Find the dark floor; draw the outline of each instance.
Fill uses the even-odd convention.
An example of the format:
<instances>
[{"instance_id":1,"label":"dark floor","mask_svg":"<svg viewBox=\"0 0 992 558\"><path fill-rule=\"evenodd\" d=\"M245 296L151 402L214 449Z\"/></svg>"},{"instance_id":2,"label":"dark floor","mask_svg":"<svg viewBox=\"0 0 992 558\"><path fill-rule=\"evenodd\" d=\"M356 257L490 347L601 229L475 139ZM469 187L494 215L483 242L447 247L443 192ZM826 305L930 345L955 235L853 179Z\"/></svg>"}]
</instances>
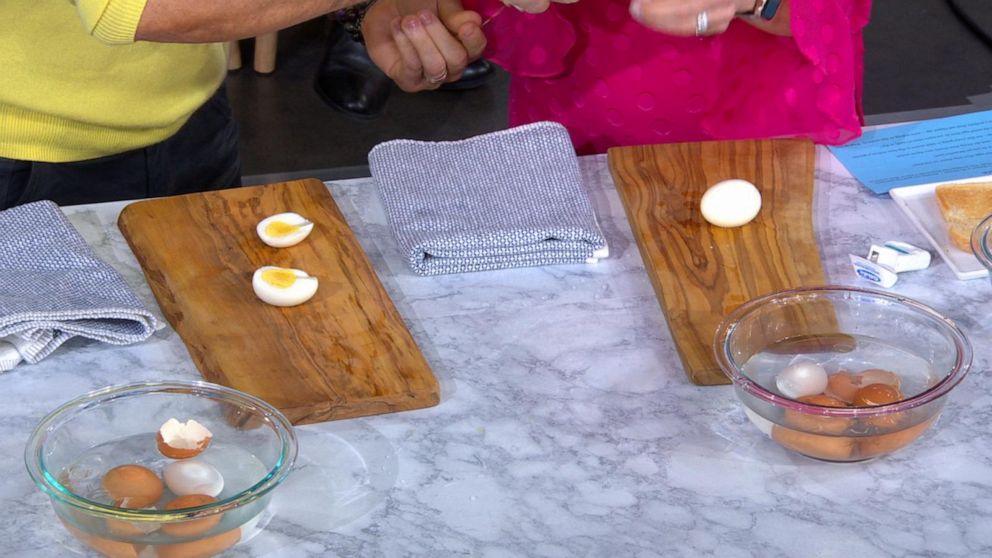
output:
<instances>
[{"instance_id":1,"label":"dark floor","mask_svg":"<svg viewBox=\"0 0 992 558\"><path fill-rule=\"evenodd\" d=\"M327 108L314 91L311 83L323 50L325 22L317 19L282 32L276 72L270 75L259 75L247 67L228 76L229 93L241 126L245 175L303 172L318 169L338 169L337 176L362 176L368 151L379 142L395 138L438 139L462 138L506 127L507 75L500 72L482 88L464 92L435 92L407 94L395 89L382 117L369 121L357 121ZM986 34L992 34L992 0L874 0L872 21L866 30L865 83L864 108L871 124L901 119L904 112L936 109L929 114L962 112L992 106L992 44L984 42L953 13L952 2Z\"/></svg>"}]
</instances>

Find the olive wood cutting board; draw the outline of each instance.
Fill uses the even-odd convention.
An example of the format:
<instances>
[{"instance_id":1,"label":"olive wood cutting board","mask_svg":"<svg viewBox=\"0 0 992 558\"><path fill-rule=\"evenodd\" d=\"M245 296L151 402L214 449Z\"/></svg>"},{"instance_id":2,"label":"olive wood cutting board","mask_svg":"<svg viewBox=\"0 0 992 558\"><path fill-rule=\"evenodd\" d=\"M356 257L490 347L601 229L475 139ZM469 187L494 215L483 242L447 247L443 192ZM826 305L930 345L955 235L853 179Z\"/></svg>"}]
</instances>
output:
<instances>
[{"instance_id":1,"label":"olive wood cutting board","mask_svg":"<svg viewBox=\"0 0 992 558\"><path fill-rule=\"evenodd\" d=\"M323 182L311 179L209 192L137 202L124 207L117 224L137 258L167 320L179 334L204 378L257 396L279 408L295 425L429 407L439 403L439 384ZM299 306L282 308L269 305L256 298L252 288L252 273L264 264L301 269L320 280L316 296ZM310 235L297 246L274 249L261 242L256 233L256 224L269 215L294 211L316 223Z\"/></svg>"},{"instance_id":2,"label":"olive wood cutting board","mask_svg":"<svg viewBox=\"0 0 992 558\"><path fill-rule=\"evenodd\" d=\"M726 314L750 299L782 289L825 284L825 280L812 222L813 185L815 154L813 143L802 140L743 140L610 148L608 155L610 169L634 235L687 374L691 381L705 386L730 382L716 363L713 347L715 331ZM762 210L752 222L738 228L721 228L706 223L699 210L701 195L716 182L733 178L748 180L757 186L762 195ZM836 329L834 314L825 308L805 316L793 316L788 319L817 320L824 322L820 328L826 334Z\"/></svg>"}]
</instances>

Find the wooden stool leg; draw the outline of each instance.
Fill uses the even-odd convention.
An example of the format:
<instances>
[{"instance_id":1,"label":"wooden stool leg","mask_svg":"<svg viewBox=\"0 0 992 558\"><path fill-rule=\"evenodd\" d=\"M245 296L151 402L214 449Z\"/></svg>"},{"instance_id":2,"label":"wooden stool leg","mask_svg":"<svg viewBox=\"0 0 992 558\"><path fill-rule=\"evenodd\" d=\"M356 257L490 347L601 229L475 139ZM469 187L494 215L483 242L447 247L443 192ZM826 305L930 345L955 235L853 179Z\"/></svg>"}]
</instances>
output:
<instances>
[{"instance_id":1,"label":"wooden stool leg","mask_svg":"<svg viewBox=\"0 0 992 558\"><path fill-rule=\"evenodd\" d=\"M255 40L254 67L256 72L265 74L270 73L275 70L278 32L273 32L258 36Z\"/></svg>"},{"instance_id":2,"label":"wooden stool leg","mask_svg":"<svg viewBox=\"0 0 992 558\"><path fill-rule=\"evenodd\" d=\"M228 63L227 67L229 71L240 69L242 65L242 58L238 41L232 41L228 43L229 52Z\"/></svg>"}]
</instances>

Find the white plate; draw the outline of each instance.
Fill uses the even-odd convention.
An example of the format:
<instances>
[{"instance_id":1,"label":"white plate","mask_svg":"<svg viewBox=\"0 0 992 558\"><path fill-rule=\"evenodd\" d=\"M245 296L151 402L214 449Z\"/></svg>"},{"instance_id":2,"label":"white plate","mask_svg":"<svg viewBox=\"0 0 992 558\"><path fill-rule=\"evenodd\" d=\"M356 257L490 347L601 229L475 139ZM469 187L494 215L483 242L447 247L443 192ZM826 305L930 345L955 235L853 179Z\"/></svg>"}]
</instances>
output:
<instances>
[{"instance_id":1,"label":"white plate","mask_svg":"<svg viewBox=\"0 0 992 558\"><path fill-rule=\"evenodd\" d=\"M934 192L938 184L952 183L985 182L992 180L992 176L985 176L966 179L895 188L889 191L891 197L909 218L912 223L923 233L958 278L964 280L988 277L989 272L970 251L966 252L953 245L950 241L945 222L938 206Z\"/></svg>"}]
</instances>

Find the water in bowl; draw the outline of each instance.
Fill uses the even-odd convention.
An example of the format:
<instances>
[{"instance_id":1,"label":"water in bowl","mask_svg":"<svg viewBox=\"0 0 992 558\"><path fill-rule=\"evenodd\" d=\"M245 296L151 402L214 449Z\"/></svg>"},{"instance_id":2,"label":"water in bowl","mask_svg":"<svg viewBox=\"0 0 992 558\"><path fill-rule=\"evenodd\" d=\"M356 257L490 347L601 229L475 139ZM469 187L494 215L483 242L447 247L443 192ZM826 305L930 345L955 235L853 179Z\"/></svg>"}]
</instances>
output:
<instances>
[{"instance_id":1,"label":"water in bowl","mask_svg":"<svg viewBox=\"0 0 992 558\"><path fill-rule=\"evenodd\" d=\"M871 459L890 453L911 443L931 425L935 417L935 409L926 406L887 415L859 418L827 417L788 410L745 393L741 395L746 405L746 414L752 423L781 445L810 457L822 460L847 462ZM853 343L842 352L832 351L784 354L774 347L753 355L742 368L744 373L769 391L779 393L775 384L776 375L799 358L810 359L824 367L829 375L841 371L858 372L870 369L889 370L899 375L903 397L912 397L934 386L940 379L930 362L911 351L873 337L853 336Z\"/></svg>"},{"instance_id":2,"label":"water in bowl","mask_svg":"<svg viewBox=\"0 0 992 558\"><path fill-rule=\"evenodd\" d=\"M98 503L109 505L113 503L101 485L101 479L106 472L119 465L134 464L143 466L161 475L164 467L175 460L163 456L157 449L155 433L146 433L117 439L91 447L61 471L58 477L61 483L78 495ZM244 491L262 480L268 472L262 461L245 449L220 440L214 440L206 450L193 459L212 465L220 472L224 480L224 487L216 500L223 500ZM112 532L104 521L88 521L77 515L73 517L63 517L88 534L142 544L167 544L178 540L158 531L139 536L122 537L119 532ZM245 524L263 511L266 501L264 497L252 504L240 507L225 513L221 523L209 533L222 533ZM177 497L167 487L162 497L155 505L157 509Z\"/></svg>"},{"instance_id":3,"label":"water in bowl","mask_svg":"<svg viewBox=\"0 0 992 558\"><path fill-rule=\"evenodd\" d=\"M830 374L844 370L855 373L869 369L880 369L892 371L899 375L901 380L901 391L905 397L911 397L933 386L939 379L929 361L905 349L872 337L853 335L853 349L848 352L826 352L797 354L784 354L779 351L767 350L754 354L742 367L743 373L769 391L778 392L775 383L776 375L797 359L801 358L816 361Z\"/></svg>"}]
</instances>

